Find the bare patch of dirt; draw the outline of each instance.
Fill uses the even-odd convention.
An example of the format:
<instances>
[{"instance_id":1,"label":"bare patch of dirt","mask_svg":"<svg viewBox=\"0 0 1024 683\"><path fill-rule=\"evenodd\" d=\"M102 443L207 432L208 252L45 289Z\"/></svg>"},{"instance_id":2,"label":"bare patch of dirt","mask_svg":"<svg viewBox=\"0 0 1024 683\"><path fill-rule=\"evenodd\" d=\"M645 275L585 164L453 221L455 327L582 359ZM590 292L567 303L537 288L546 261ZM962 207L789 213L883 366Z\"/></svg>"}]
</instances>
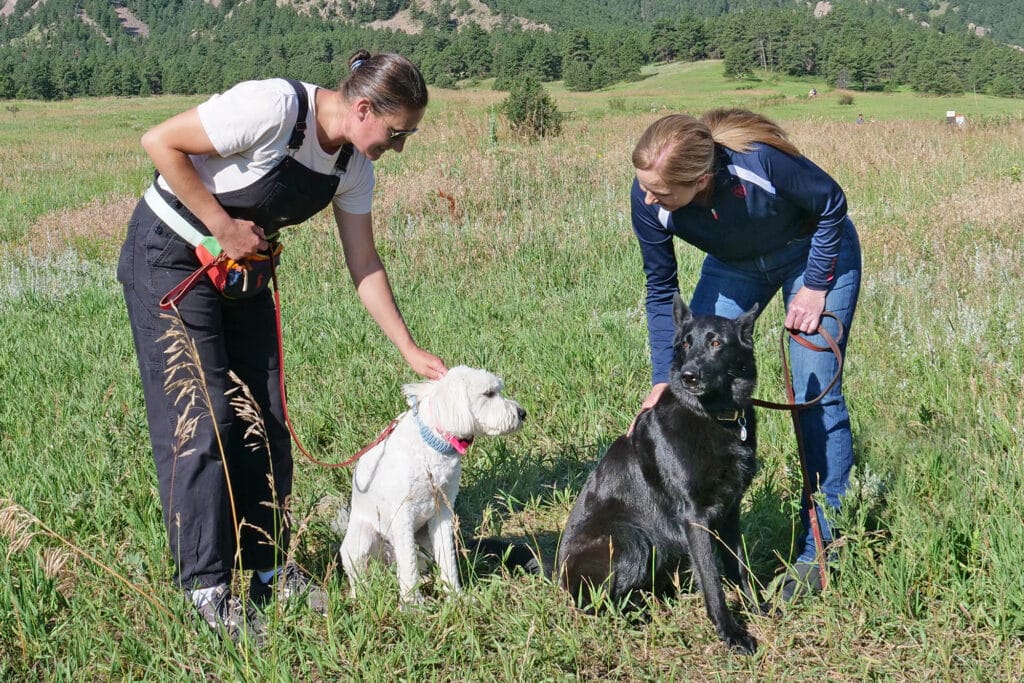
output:
<instances>
[{"instance_id":1,"label":"bare patch of dirt","mask_svg":"<svg viewBox=\"0 0 1024 683\"><path fill-rule=\"evenodd\" d=\"M488 31L492 30L507 18L496 14L486 5L478 0L469 0L470 10L464 14L452 14L451 18L463 23L474 23ZM371 22L368 27L375 29L387 29L400 31L410 34L419 34L422 30L422 24L414 19L409 10L403 10L388 20ZM537 30L550 31L550 26L519 17L511 17L523 30ZM433 13L438 0L415 0L415 5L423 11Z\"/></svg>"},{"instance_id":2,"label":"bare patch of dirt","mask_svg":"<svg viewBox=\"0 0 1024 683\"><path fill-rule=\"evenodd\" d=\"M43 216L30 226L24 239L25 248L35 256L58 255L70 249L93 254L115 254L126 233L127 223L138 200L135 196L109 195L91 201L84 206L59 210Z\"/></svg>"},{"instance_id":3,"label":"bare patch of dirt","mask_svg":"<svg viewBox=\"0 0 1024 683\"><path fill-rule=\"evenodd\" d=\"M148 26L137 17L121 2L113 2L112 5L119 19L121 25L126 34L130 36L148 37L150 31Z\"/></svg>"},{"instance_id":4,"label":"bare patch of dirt","mask_svg":"<svg viewBox=\"0 0 1024 683\"><path fill-rule=\"evenodd\" d=\"M470 11L466 16L486 30L490 31L502 22L504 18L500 15L494 14L490 8L479 0L469 0ZM520 17L509 17L515 22L524 30L541 30L550 32L550 27L544 24Z\"/></svg>"},{"instance_id":5,"label":"bare patch of dirt","mask_svg":"<svg viewBox=\"0 0 1024 683\"><path fill-rule=\"evenodd\" d=\"M404 32L405 34L415 35L421 33L424 25L412 18L410 10L402 10L389 20L378 20L367 24L368 27L375 30L384 29Z\"/></svg>"},{"instance_id":6,"label":"bare patch of dirt","mask_svg":"<svg viewBox=\"0 0 1024 683\"><path fill-rule=\"evenodd\" d=\"M112 43L112 39L108 36L105 33L102 29L84 10L79 10L77 16L84 24L92 28L108 46Z\"/></svg>"}]
</instances>

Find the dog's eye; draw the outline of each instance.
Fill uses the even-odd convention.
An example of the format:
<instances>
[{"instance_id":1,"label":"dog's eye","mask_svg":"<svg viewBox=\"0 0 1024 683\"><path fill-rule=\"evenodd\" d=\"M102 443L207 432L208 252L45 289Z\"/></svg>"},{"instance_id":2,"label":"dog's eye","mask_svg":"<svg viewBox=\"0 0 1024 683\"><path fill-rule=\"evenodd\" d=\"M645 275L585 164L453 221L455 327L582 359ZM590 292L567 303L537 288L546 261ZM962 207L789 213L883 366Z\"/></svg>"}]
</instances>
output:
<instances>
[{"instance_id":1,"label":"dog's eye","mask_svg":"<svg viewBox=\"0 0 1024 683\"><path fill-rule=\"evenodd\" d=\"M483 393L484 397L489 398L494 398L497 394L497 392L493 390Z\"/></svg>"}]
</instances>

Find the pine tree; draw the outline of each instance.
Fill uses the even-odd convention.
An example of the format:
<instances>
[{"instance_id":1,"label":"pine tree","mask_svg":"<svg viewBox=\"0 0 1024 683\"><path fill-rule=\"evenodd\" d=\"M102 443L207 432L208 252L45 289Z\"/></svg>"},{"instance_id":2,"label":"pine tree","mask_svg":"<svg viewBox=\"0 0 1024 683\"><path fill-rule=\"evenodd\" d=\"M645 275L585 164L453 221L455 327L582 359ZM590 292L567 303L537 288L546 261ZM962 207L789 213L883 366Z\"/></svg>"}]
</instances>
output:
<instances>
[{"instance_id":1,"label":"pine tree","mask_svg":"<svg viewBox=\"0 0 1024 683\"><path fill-rule=\"evenodd\" d=\"M555 137L561 134L564 117L534 74L526 74L514 79L509 96L504 100L501 106L502 111L507 118L513 131L526 138L533 139L544 137Z\"/></svg>"}]
</instances>

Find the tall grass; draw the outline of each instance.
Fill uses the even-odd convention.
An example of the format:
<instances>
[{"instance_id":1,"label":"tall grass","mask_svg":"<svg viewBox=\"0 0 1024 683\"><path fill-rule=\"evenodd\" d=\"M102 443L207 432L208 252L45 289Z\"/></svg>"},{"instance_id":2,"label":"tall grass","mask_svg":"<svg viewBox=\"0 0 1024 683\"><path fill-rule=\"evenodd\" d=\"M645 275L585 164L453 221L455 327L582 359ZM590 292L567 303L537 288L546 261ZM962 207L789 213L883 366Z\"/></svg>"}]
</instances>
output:
<instances>
[{"instance_id":1,"label":"tall grass","mask_svg":"<svg viewBox=\"0 0 1024 683\"><path fill-rule=\"evenodd\" d=\"M332 554L334 502L349 493L349 471L319 469L298 457L293 511L307 522L296 551L302 564L326 580L333 606L326 620L300 610L270 615L271 645L262 652L239 651L199 625L169 582L171 572L131 341L113 265L127 215L151 172L136 140L147 126L195 101L181 98L26 103L0 127L0 253L0 494L66 541L26 524L1 525L5 571L0 573L0 677L18 680L423 680L1010 680L1024 670L1024 524L1022 277L1024 258L1024 131L1018 118L954 133L930 117L892 117L856 127L845 113L806 115L807 108L829 102L824 87L812 105L794 99L809 86L779 81L765 88L793 92L793 104L772 104L800 149L844 184L865 250L865 283L851 338L846 383L855 432L859 484L843 516L847 535L839 573L826 593L773 617L747 617L762 646L755 658L733 657L717 642L697 592L654 605L642 626L622 615L593 619L571 611L556 587L537 577L468 574L465 600L433 601L414 613L398 609L396 581L386 569L375 573L369 590L352 600ZM502 95L486 91L442 92L408 151L381 161L375 210L379 245L406 318L420 343L449 361L494 369L531 414L527 426L514 436L477 443L467 457L458 510L462 530L526 538L550 556L569 508L587 473L608 443L628 425L648 385L642 273L628 218L629 151L642 129L663 112L637 105L651 99L697 111L700 103L674 100L687 89L678 67L639 83L588 96L553 91L562 108L576 112L560 138L522 146L495 125L492 107ZM321 215L288 234L281 275L290 412L307 448L340 461L370 440L403 407L398 387L414 378L353 296L332 225ZM743 527L757 579L765 585L790 553L801 484L787 415L761 414L760 472L744 507ZM776 342L782 315L776 301L756 328L762 398L781 399ZM697 278L699 254L679 246L681 285L688 292ZM948 106L941 100L886 94L893 110ZM725 83L701 97L766 97ZM114 570L163 606L157 608L102 567Z\"/></svg>"}]
</instances>

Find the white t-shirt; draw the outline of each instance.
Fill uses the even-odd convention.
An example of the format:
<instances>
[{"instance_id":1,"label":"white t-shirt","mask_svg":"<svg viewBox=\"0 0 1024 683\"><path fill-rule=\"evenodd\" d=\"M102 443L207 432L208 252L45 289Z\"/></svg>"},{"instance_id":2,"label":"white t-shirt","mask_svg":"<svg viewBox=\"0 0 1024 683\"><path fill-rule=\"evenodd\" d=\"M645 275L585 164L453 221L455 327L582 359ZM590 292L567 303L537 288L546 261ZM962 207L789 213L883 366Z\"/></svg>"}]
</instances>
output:
<instances>
[{"instance_id":1,"label":"white t-shirt","mask_svg":"<svg viewBox=\"0 0 1024 683\"><path fill-rule=\"evenodd\" d=\"M273 169L288 152L287 147L298 111L298 98L290 84L284 78L242 82L198 105L199 118L218 155L194 155L190 157L204 185L214 194L247 187ZM372 162L355 149L344 173L340 175L340 181L332 203L351 215L371 213L374 178ZM307 130L303 143L293 154L295 160L311 170L323 174L331 174L341 150L330 155L321 148L316 135L316 86L303 82L308 98ZM161 176L161 187L170 190Z\"/></svg>"}]
</instances>

